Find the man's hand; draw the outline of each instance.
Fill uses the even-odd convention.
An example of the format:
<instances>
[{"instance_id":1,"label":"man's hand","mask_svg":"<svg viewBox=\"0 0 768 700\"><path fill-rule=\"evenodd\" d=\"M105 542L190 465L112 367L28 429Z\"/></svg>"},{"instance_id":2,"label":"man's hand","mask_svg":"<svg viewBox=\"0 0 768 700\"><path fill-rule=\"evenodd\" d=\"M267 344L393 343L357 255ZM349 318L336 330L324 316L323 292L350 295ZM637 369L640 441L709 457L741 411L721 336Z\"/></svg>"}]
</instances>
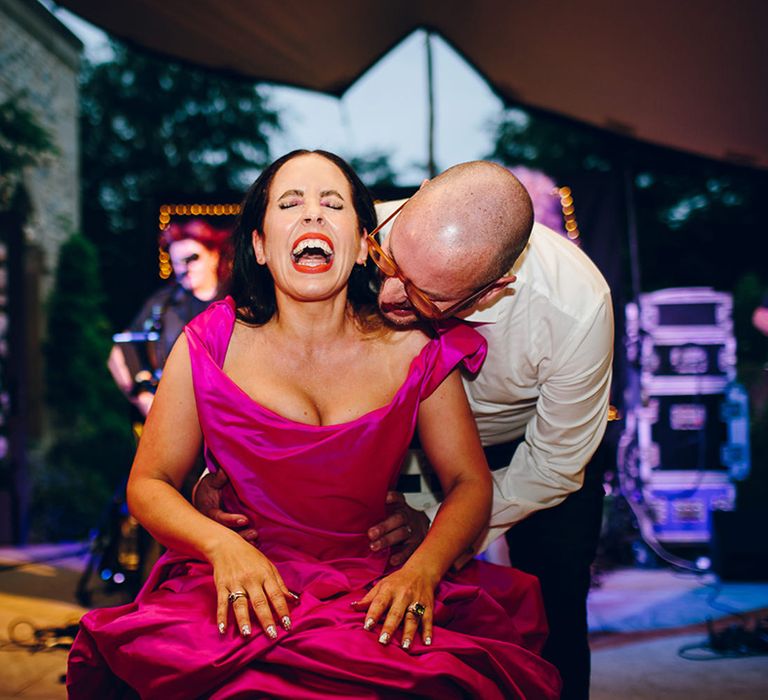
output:
<instances>
[{"instance_id":1,"label":"man's hand","mask_svg":"<svg viewBox=\"0 0 768 700\"><path fill-rule=\"evenodd\" d=\"M390 514L385 520L369 529L368 535L371 542L370 546L373 551L378 551L388 546L395 548L390 558L390 565L398 566L406 561L417 547L421 544L426 535L430 525L429 519L424 512L416 510L407 505L403 496L397 492L388 492L386 500Z\"/></svg>"},{"instance_id":2,"label":"man's hand","mask_svg":"<svg viewBox=\"0 0 768 700\"><path fill-rule=\"evenodd\" d=\"M223 525L238 532L248 542L255 543L258 538L258 532L251 527L248 519L245 515L228 513L221 509L221 491L228 483L228 478L222 470L207 474L197 483L193 492L193 504L202 514Z\"/></svg>"}]
</instances>

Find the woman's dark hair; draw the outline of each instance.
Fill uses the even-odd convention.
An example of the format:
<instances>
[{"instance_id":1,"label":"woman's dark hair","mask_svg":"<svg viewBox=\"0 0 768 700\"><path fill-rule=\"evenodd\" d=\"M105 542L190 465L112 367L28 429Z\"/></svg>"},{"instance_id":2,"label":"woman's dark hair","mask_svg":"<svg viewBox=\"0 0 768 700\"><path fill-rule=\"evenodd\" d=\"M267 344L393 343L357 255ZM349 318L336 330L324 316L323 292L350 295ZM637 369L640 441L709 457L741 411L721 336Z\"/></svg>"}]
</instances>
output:
<instances>
[{"instance_id":1,"label":"woman's dark hair","mask_svg":"<svg viewBox=\"0 0 768 700\"><path fill-rule=\"evenodd\" d=\"M262 232L271 184L276 174L285 163L299 156L313 154L321 156L337 166L349 182L352 193L352 203L357 216L359 232L373 230L376 225L376 213L370 193L349 164L337 155L323 150L308 150L300 149L291 152L276 160L263 171L248 191L241 205L240 213L233 232L235 251L231 290L239 319L251 324L263 325L273 317L277 309L273 278L267 266L257 264L252 243L252 231ZM376 311L377 276L367 260L365 265L355 265L350 276L348 287L348 299L358 321L368 321Z\"/></svg>"},{"instance_id":2,"label":"woman's dark hair","mask_svg":"<svg viewBox=\"0 0 768 700\"><path fill-rule=\"evenodd\" d=\"M173 243L185 240L195 240L207 249L219 252L219 262L217 270L218 285L220 291L227 288L232 271L233 252L232 237L230 231L216 228L206 221L202 219L195 218L169 224L158 236L158 246L167 251Z\"/></svg>"}]
</instances>

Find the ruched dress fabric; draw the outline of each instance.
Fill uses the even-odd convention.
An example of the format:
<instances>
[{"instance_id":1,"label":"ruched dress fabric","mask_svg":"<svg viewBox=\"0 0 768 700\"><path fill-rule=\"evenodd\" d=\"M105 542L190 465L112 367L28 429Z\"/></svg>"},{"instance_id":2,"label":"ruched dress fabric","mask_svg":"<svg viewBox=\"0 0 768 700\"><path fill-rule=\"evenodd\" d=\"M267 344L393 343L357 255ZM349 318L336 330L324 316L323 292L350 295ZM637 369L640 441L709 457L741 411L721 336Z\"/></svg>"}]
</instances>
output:
<instances>
[{"instance_id":1,"label":"ruched dress fabric","mask_svg":"<svg viewBox=\"0 0 768 700\"><path fill-rule=\"evenodd\" d=\"M94 610L86 614L70 654L67 683L70 699L142 698L167 700L197 698L283 698L293 700L340 698L476 698L483 699L558 698L559 678L555 669L538 655L547 633L537 579L515 570L474 560L459 573L450 573L436 589L435 624L432 646L425 646L418 634L408 652L399 647L400 630L386 647L378 643L378 631L363 631L364 613L352 609L350 603L363 597L372 584L388 572L389 551L371 552L366 529L386 517L385 494L395 483L415 427L419 404L463 361L471 372L479 369L485 354L484 340L470 328L458 323L429 342L412 362L406 380L388 404L347 423L320 426L295 423L256 403L221 370L235 321L233 301L229 298L214 304L186 327L198 414L204 438L205 457L210 471L224 469L230 481L223 502L228 511L246 513L259 531L259 548L275 563L288 587L301 596L291 607L292 629L271 640L253 618L253 635L242 638L231 614L223 636L216 627L216 596L210 564L168 550L159 561L133 604Z\"/></svg>"}]
</instances>

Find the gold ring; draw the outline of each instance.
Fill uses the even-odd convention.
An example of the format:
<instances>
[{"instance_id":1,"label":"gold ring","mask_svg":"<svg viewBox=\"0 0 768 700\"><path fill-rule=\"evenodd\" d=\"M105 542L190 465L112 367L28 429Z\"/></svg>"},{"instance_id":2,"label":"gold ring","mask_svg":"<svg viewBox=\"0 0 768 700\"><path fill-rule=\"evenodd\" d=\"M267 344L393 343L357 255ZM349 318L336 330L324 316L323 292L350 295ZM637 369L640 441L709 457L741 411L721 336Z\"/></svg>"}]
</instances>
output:
<instances>
[{"instance_id":1,"label":"gold ring","mask_svg":"<svg viewBox=\"0 0 768 700\"><path fill-rule=\"evenodd\" d=\"M244 591L234 591L228 594L228 602L231 604L240 598L248 597Z\"/></svg>"}]
</instances>

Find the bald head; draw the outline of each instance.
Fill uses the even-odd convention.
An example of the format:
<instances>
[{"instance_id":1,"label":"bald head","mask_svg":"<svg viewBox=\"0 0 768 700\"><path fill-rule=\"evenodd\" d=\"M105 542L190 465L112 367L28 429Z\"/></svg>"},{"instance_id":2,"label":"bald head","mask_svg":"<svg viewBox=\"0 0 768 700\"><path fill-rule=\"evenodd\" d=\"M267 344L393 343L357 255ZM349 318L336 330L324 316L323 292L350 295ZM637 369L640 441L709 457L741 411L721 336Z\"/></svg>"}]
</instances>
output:
<instances>
[{"instance_id":1,"label":"bald head","mask_svg":"<svg viewBox=\"0 0 768 700\"><path fill-rule=\"evenodd\" d=\"M470 268L478 286L500 277L508 271L527 243L533 221L533 212L530 198L526 190L509 170L493 163L482 161L473 161L450 168L429 182L412 197L393 227L391 235L417 235L433 250L439 250L447 269Z\"/></svg>"},{"instance_id":2,"label":"bald head","mask_svg":"<svg viewBox=\"0 0 768 700\"><path fill-rule=\"evenodd\" d=\"M387 241L388 248L405 276L434 300L459 299L506 274L526 245L533 224L533 214L530 196L514 175L501 166L486 161L475 161L454 166L430 181L413 196L395 221ZM380 304L385 314L389 308L401 308L405 319L408 307L403 292L397 301L397 281L389 280L382 288Z\"/></svg>"}]
</instances>

